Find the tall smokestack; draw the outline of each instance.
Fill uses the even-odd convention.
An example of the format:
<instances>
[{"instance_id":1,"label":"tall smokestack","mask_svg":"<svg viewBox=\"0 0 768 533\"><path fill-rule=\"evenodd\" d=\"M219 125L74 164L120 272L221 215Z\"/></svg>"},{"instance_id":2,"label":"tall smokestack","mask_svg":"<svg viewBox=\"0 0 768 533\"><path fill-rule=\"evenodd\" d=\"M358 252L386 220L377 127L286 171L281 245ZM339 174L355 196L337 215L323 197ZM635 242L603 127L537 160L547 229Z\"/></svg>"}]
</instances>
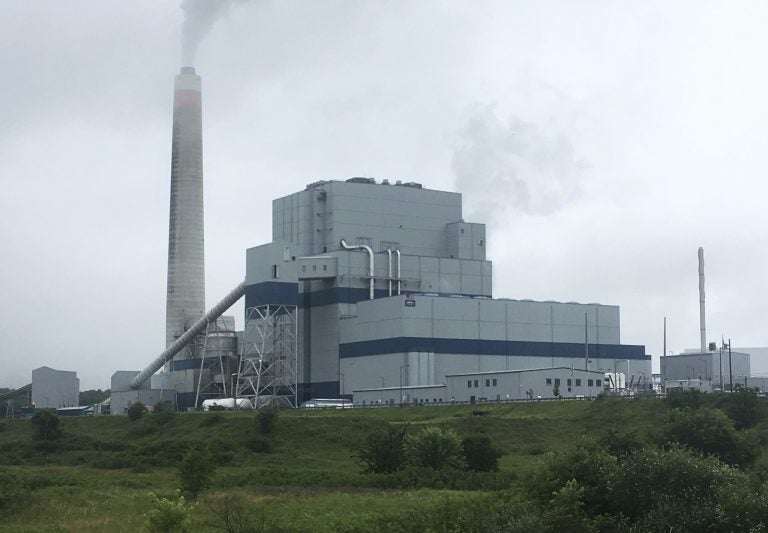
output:
<instances>
[{"instance_id":1,"label":"tall smokestack","mask_svg":"<svg viewBox=\"0 0 768 533\"><path fill-rule=\"evenodd\" d=\"M705 288L704 265L704 252L702 247L698 247L698 262L699 284L700 316L701 353L703 353L707 350L706 335L705 308Z\"/></svg>"},{"instance_id":2,"label":"tall smokestack","mask_svg":"<svg viewBox=\"0 0 768 533\"><path fill-rule=\"evenodd\" d=\"M201 80L192 67L183 67L175 79L174 90L169 234L166 321L166 347L172 344L191 325L205 314L203 175L202 147Z\"/></svg>"}]
</instances>

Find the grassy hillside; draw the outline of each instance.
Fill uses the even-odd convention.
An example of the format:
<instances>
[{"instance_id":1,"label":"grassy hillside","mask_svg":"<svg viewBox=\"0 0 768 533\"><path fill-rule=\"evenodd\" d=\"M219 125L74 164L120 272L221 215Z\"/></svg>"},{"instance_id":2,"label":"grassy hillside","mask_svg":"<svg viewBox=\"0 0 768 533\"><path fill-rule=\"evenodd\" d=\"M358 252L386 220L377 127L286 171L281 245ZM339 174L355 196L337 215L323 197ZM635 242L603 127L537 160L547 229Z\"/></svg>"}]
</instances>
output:
<instances>
[{"instance_id":1,"label":"grassy hillside","mask_svg":"<svg viewBox=\"0 0 768 533\"><path fill-rule=\"evenodd\" d=\"M446 406L280 412L271 435L260 435L253 412L226 412L147 415L133 422L124 416L61 419L62 437L55 445L34 444L30 420L11 420L0 423L0 484L5 480L20 496L4 507L0 488L0 528L4 531L141 531L153 500L149 493L170 497L179 486L176 474L179 462L189 448L206 444L213 452L217 468L213 483L192 512L193 530L215 530L205 524L220 511L236 515L238 507L256 511L265 531L396 531L398 523L411 524L421 516L457 508L452 501L473 502L477 510L501 497L514 502L524 479L553 453L571 450L579 443L616 430L653 431L671 407L659 400L607 400L576 402L538 402L500 405ZM387 425L408 425L408 434L430 425L453 429L461 435L482 433L504 452L498 472L423 476L404 473L395 475L364 473L353 452L371 430Z\"/></svg>"}]
</instances>

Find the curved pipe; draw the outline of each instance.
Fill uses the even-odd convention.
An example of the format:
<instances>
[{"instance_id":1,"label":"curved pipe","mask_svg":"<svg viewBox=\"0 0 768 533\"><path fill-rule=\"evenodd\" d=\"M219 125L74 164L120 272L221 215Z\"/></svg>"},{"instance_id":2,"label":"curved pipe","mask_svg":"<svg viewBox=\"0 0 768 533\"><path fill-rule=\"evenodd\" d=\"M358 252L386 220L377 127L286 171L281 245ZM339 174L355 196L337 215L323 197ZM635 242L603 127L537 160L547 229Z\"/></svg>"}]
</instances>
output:
<instances>
[{"instance_id":1,"label":"curved pipe","mask_svg":"<svg viewBox=\"0 0 768 533\"><path fill-rule=\"evenodd\" d=\"M194 339L194 338L205 330L209 323L213 322L245 294L245 282L242 282L187 330L151 363L146 367L131 381L130 386L133 390L138 388L168 361Z\"/></svg>"},{"instance_id":2,"label":"curved pipe","mask_svg":"<svg viewBox=\"0 0 768 533\"><path fill-rule=\"evenodd\" d=\"M395 252L397 259L397 294L400 295L401 293L401 254L399 249L397 249L393 252Z\"/></svg>"},{"instance_id":3,"label":"curved pipe","mask_svg":"<svg viewBox=\"0 0 768 533\"><path fill-rule=\"evenodd\" d=\"M344 239L341 239L340 243L343 248L349 250L364 250L368 252L369 256L369 299L374 300L374 255L372 250L370 246L364 245L357 245L351 246L346 243Z\"/></svg>"},{"instance_id":4,"label":"curved pipe","mask_svg":"<svg viewBox=\"0 0 768 533\"><path fill-rule=\"evenodd\" d=\"M388 296L392 297L392 278L393 272L392 267L393 269L392 260L392 250L388 247L386 251L388 255Z\"/></svg>"}]
</instances>

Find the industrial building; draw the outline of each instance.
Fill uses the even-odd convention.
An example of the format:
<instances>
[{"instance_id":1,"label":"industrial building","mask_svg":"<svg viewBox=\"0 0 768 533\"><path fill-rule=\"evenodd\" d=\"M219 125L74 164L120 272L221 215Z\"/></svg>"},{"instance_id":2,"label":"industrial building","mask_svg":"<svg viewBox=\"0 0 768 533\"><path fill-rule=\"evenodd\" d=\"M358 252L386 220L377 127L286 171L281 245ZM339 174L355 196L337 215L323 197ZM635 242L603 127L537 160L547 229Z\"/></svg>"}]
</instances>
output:
<instances>
[{"instance_id":1,"label":"industrial building","mask_svg":"<svg viewBox=\"0 0 768 533\"><path fill-rule=\"evenodd\" d=\"M267 404L294 407L311 398L352 398L353 392L371 388L447 386L448 377L476 372L503 372L549 368L576 369L580 372L621 372L637 383L651 381L651 358L642 346L620 344L619 307L610 305L492 299L492 264L486 257L487 241L485 224L464 221L459 193L426 189L420 183L356 178L313 182L301 191L273 201L272 242L246 250L245 280L206 313L204 309L204 265L201 82L193 67L183 67L175 80L165 350L142 371L118 372L112 378L112 413L120 413L132 402L152 403L171 394L178 409L199 408L206 399L230 397L245 398L258 407ZM245 299L244 331L236 333L232 317L220 316L243 295Z\"/></svg>"},{"instance_id":2,"label":"industrial building","mask_svg":"<svg viewBox=\"0 0 768 533\"><path fill-rule=\"evenodd\" d=\"M32 404L37 408L54 408L54 409L79 406L80 382L76 372L56 370L49 367L43 366L32 371L31 396Z\"/></svg>"},{"instance_id":3,"label":"industrial building","mask_svg":"<svg viewBox=\"0 0 768 533\"><path fill-rule=\"evenodd\" d=\"M266 397L284 397L296 393L299 402L314 397L349 397L355 391L398 386L417 387L446 384L446 377L459 374L563 367L603 373L619 371L639 381L651 379L651 359L642 346L620 344L619 307L609 305L492 299L492 263L486 259L486 226L463 220L461 194L427 189L416 183L377 183L371 178L353 178L346 181L322 181L309 184L305 190L273 201L273 242L246 251L244 359L283 359L281 372L261 373L261 382L274 384L251 394ZM271 352L259 352L255 338L283 339Z\"/></svg>"},{"instance_id":4,"label":"industrial building","mask_svg":"<svg viewBox=\"0 0 768 533\"><path fill-rule=\"evenodd\" d=\"M604 392L608 383L603 372L563 367L522 370L516 370L446 375L444 384L436 385L389 387L355 390L353 396L354 405L359 407L410 404L427 404L491 402L498 402L563 398L592 398Z\"/></svg>"},{"instance_id":5,"label":"industrial building","mask_svg":"<svg viewBox=\"0 0 768 533\"><path fill-rule=\"evenodd\" d=\"M660 369L666 389L680 387L679 382L700 381L701 385L693 387L702 390L729 390L730 384L744 386L745 380L751 377L750 364L750 355L746 353L733 351L731 353L727 350L721 350L686 352L676 355L671 355L660 358Z\"/></svg>"}]
</instances>

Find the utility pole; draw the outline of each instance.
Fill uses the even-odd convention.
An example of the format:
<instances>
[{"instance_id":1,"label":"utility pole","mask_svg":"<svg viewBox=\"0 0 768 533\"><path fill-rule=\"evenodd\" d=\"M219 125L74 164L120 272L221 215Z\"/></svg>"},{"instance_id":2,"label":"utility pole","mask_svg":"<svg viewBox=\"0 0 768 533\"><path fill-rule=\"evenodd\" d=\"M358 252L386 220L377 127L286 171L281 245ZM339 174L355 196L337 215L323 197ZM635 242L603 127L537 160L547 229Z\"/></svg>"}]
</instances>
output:
<instances>
[{"instance_id":1,"label":"utility pole","mask_svg":"<svg viewBox=\"0 0 768 533\"><path fill-rule=\"evenodd\" d=\"M588 315L589 314L585 313L585 341L584 339L585 347L585 370L589 372L588 362L589 364L588 353Z\"/></svg>"},{"instance_id":2,"label":"utility pole","mask_svg":"<svg viewBox=\"0 0 768 533\"><path fill-rule=\"evenodd\" d=\"M733 384L732 363L731 341L730 337L728 343L729 365L729 372L730 390L732 393L733 389Z\"/></svg>"},{"instance_id":3,"label":"utility pole","mask_svg":"<svg viewBox=\"0 0 768 533\"><path fill-rule=\"evenodd\" d=\"M721 344L719 352L719 366L720 386L720 390L722 393L724 387L722 371L722 357L724 340L722 334L721 336Z\"/></svg>"},{"instance_id":4,"label":"utility pole","mask_svg":"<svg viewBox=\"0 0 768 533\"><path fill-rule=\"evenodd\" d=\"M667 318L665 315L664 319L663 340L663 355L662 353L663 361L663 370L661 378L662 378L662 391L666 393L665 386L666 365L667 347Z\"/></svg>"}]
</instances>

